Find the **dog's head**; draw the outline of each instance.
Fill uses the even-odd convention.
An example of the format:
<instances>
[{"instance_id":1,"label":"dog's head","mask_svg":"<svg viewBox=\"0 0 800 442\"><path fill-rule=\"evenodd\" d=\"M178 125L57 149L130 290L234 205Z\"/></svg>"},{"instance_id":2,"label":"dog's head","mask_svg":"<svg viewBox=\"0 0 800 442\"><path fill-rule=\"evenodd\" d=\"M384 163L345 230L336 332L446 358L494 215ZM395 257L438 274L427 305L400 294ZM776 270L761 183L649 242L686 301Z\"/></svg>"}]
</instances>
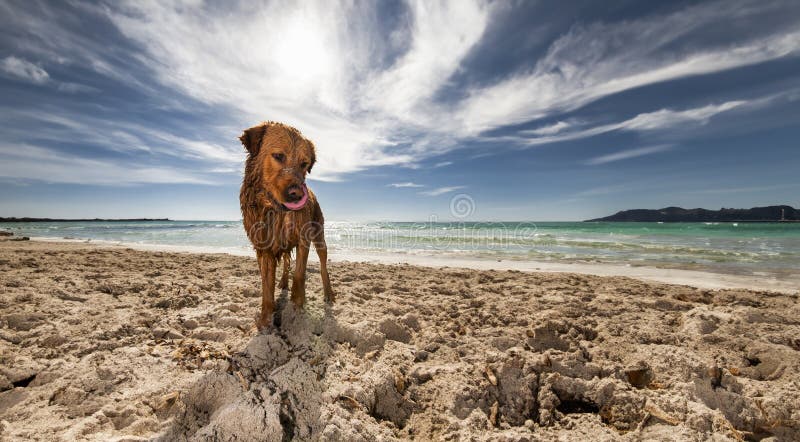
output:
<instances>
[{"instance_id":1,"label":"dog's head","mask_svg":"<svg viewBox=\"0 0 800 442\"><path fill-rule=\"evenodd\" d=\"M260 174L261 184L266 192L286 208L292 210L298 210L305 206L308 196L308 191L305 184L306 174L310 172L316 160L315 147L313 143L302 135L297 129L277 122L269 122L246 129L240 139L249 154L249 161L255 161L254 170Z\"/></svg>"}]
</instances>

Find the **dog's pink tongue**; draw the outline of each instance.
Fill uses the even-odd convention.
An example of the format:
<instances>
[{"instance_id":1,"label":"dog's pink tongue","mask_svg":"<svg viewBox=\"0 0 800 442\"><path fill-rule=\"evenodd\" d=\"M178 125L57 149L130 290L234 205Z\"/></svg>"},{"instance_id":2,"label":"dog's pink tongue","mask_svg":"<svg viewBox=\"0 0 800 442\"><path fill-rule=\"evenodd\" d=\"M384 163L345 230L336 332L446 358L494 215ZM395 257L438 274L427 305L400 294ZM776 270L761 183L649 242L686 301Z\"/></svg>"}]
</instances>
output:
<instances>
[{"instance_id":1,"label":"dog's pink tongue","mask_svg":"<svg viewBox=\"0 0 800 442\"><path fill-rule=\"evenodd\" d=\"M308 193L307 188L304 183L301 187L303 191L303 195L301 199L295 202L288 202L284 203L285 207L290 210L298 210L304 207L308 200Z\"/></svg>"}]
</instances>

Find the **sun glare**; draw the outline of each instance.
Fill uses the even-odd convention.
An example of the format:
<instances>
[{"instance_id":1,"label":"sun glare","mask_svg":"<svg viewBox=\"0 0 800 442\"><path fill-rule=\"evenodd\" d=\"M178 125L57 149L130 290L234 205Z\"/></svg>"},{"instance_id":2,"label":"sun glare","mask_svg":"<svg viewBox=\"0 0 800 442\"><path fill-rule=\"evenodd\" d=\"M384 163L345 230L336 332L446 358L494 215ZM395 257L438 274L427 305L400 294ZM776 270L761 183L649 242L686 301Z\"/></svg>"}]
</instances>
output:
<instances>
[{"instance_id":1,"label":"sun glare","mask_svg":"<svg viewBox=\"0 0 800 442\"><path fill-rule=\"evenodd\" d=\"M293 18L282 34L276 37L276 45L275 50L276 60L283 73L292 78L300 80L309 80L325 72L325 67L328 63L329 58L326 51L322 35L313 31L315 27L307 20L300 18Z\"/></svg>"}]
</instances>

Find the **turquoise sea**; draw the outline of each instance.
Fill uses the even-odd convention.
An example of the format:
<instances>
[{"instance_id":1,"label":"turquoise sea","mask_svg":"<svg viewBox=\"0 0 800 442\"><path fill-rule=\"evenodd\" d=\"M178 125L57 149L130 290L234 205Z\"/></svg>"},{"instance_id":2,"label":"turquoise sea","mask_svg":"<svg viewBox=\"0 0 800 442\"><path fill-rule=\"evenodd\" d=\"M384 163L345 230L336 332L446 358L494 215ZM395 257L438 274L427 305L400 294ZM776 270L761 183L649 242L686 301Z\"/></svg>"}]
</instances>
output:
<instances>
[{"instance_id":1,"label":"turquoise sea","mask_svg":"<svg viewBox=\"0 0 800 442\"><path fill-rule=\"evenodd\" d=\"M691 223L539 222L469 222L465 223L387 222L354 223L350 222L326 222L326 236L332 254L352 252L384 252L509 260L597 262L665 267L706 268L729 273L800 273L800 223ZM240 221L142 221L138 222L86 222L0 223L0 229L31 237L104 241L123 243L176 246L188 246L205 250L244 254L251 250Z\"/></svg>"}]
</instances>

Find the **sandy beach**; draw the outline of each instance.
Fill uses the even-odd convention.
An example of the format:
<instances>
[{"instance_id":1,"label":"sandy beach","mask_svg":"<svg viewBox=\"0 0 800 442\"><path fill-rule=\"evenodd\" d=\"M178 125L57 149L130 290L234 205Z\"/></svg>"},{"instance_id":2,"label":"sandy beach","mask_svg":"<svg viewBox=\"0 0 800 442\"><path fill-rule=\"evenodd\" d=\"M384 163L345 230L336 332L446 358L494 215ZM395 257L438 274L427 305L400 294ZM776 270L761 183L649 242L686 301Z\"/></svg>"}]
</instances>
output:
<instances>
[{"instance_id":1,"label":"sandy beach","mask_svg":"<svg viewBox=\"0 0 800 442\"><path fill-rule=\"evenodd\" d=\"M0 440L282 440L798 440L800 432L800 303L788 284L754 290L673 285L625 277L536 271L464 269L449 260L446 268L404 264L333 262L330 275L339 300L332 308L322 305L320 279L312 263L308 284L308 304L302 313L281 301L274 330L258 335L252 325L260 300L258 271L254 259L239 256L146 251L72 243L0 240ZM730 280L714 287L732 287L745 281Z\"/></svg>"}]
</instances>

